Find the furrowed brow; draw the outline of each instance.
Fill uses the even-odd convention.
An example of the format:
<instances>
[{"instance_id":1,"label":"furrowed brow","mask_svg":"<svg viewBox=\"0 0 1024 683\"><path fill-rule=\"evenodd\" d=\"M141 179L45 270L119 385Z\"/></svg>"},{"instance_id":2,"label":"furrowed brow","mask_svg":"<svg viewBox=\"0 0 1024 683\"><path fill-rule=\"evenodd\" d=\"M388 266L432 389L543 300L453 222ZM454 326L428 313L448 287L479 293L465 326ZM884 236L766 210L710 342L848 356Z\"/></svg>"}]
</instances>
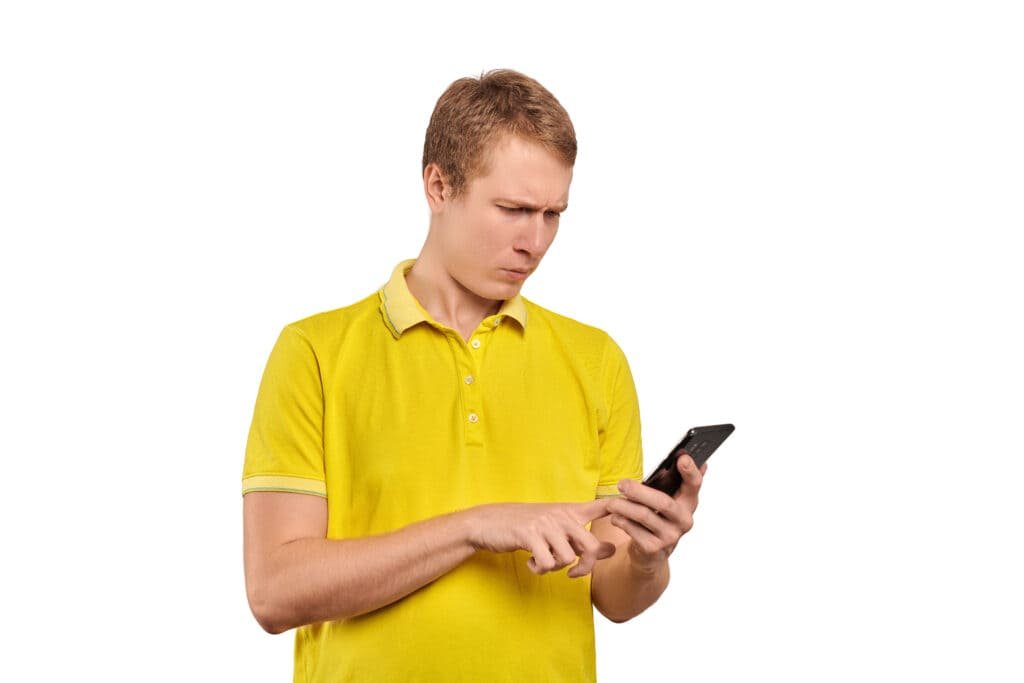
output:
<instances>
[{"instance_id":1,"label":"furrowed brow","mask_svg":"<svg viewBox=\"0 0 1024 683\"><path fill-rule=\"evenodd\" d=\"M537 206L527 201L510 198L500 198L496 201L500 201L518 205L518 206L532 210L539 210L544 207ZM568 207L568 202L560 206L550 207L559 212L564 212Z\"/></svg>"}]
</instances>

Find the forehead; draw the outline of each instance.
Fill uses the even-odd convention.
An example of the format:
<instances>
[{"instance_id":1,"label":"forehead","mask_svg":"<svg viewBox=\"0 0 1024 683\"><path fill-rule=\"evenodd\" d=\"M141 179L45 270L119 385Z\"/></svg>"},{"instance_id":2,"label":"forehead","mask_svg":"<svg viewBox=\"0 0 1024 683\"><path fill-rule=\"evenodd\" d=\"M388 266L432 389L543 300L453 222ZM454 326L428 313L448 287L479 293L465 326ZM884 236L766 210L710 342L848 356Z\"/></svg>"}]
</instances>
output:
<instances>
[{"instance_id":1,"label":"forehead","mask_svg":"<svg viewBox=\"0 0 1024 683\"><path fill-rule=\"evenodd\" d=\"M540 206L555 206L567 204L573 169L537 143L517 136L506 135L493 144L488 151L482 175L473 180L471 192L517 199Z\"/></svg>"}]
</instances>

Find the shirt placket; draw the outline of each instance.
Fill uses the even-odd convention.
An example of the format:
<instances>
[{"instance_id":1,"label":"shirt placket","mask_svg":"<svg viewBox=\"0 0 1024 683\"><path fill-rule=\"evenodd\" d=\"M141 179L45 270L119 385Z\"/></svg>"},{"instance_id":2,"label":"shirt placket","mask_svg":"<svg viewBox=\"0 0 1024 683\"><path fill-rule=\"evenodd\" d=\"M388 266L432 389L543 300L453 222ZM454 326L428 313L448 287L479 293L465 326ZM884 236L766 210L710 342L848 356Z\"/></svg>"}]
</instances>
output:
<instances>
[{"instance_id":1,"label":"shirt placket","mask_svg":"<svg viewBox=\"0 0 1024 683\"><path fill-rule=\"evenodd\" d=\"M483 321L467 342L460 338L456 360L460 379L459 383L464 411L463 421L464 425L465 442L468 447L483 448L486 420L491 417L483 413L482 390L480 373L485 355L495 338L495 332L501 321L500 317L492 316Z\"/></svg>"}]
</instances>

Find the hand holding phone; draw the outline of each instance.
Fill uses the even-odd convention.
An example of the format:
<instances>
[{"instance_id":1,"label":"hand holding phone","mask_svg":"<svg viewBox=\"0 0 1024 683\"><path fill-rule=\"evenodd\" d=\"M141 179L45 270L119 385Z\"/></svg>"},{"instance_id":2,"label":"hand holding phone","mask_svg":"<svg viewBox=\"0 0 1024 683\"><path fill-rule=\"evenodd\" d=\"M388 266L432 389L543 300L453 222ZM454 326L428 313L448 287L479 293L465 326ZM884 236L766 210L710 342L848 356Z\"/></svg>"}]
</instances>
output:
<instances>
[{"instance_id":1,"label":"hand holding phone","mask_svg":"<svg viewBox=\"0 0 1024 683\"><path fill-rule=\"evenodd\" d=\"M682 477L676 464L679 456L685 453L691 456L698 468L702 466L713 453L736 428L732 424L692 427L662 462L644 481L644 485L660 490L671 496L675 495L682 484Z\"/></svg>"}]
</instances>

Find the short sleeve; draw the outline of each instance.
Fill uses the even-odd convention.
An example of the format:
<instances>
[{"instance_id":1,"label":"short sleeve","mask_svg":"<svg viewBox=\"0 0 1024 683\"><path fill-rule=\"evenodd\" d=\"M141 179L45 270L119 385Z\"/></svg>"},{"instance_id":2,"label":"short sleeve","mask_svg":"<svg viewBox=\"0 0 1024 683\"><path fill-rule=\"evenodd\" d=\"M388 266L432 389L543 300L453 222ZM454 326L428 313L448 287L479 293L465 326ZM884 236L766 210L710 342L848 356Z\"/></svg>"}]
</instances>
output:
<instances>
[{"instance_id":1,"label":"short sleeve","mask_svg":"<svg viewBox=\"0 0 1024 683\"><path fill-rule=\"evenodd\" d=\"M609 336L602 366L602 380L607 409L607 419L600 436L600 474L596 494L597 498L621 495L617 486L619 480L626 478L642 481L642 452L639 404L633 378L626 358L620 347Z\"/></svg>"},{"instance_id":2,"label":"short sleeve","mask_svg":"<svg viewBox=\"0 0 1024 683\"><path fill-rule=\"evenodd\" d=\"M324 403L320 367L313 346L298 328L290 325L283 329L272 350L260 384L246 448L242 486L243 495L255 491L284 491L326 496L323 438Z\"/></svg>"}]
</instances>

